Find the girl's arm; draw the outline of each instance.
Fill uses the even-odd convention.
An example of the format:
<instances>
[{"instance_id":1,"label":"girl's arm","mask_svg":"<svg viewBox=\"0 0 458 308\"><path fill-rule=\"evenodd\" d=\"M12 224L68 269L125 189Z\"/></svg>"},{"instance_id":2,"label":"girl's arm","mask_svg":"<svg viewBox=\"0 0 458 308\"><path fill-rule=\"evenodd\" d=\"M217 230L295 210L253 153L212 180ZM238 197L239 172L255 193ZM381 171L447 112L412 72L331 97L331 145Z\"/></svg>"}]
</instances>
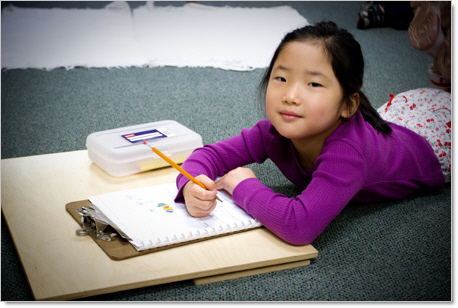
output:
<instances>
[{"instance_id":1,"label":"girl's arm","mask_svg":"<svg viewBox=\"0 0 458 308\"><path fill-rule=\"evenodd\" d=\"M361 157L358 152L348 145L341 144L335 147L335 151L329 151L321 155L317 161L318 166L309 185L297 197L289 198L282 194L278 194L261 183L258 179L252 178L240 182L233 190L233 200L252 216L257 219L269 230L287 242L296 245L310 244L343 209L364 185L366 171Z\"/></svg>"},{"instance_id":2,"label":"girl's arm","mask_svg":"<svg viewBox=\"0 0 458 308\"><path fill-rule=\"evenodd\" d=\"M202 188L197 185L192 185L187 178L181 175L177 176L177 187L179 192L175 199L176 202L184 202L186 196L186 205L200 203L201 211L191 209L190 214L197 216L203 216L210 213L216 204L214 196L216 193L214 180L219 176L221 176L234 169L255 162L262 163L267 157L264 145L265 141L265 128L269 126L269 122L264 121L260 121L252 129L243 129L241 134L225 140L196 149L182 165L185 170L203 183L210 191L205 192Z\"/></svg>"},{"instance_id":3,"label":"girl's arm","mask_svg":"<svg viewBox=\"0 0 458 308\"><path fill-rule=\"evenodd\" d=\"M271 189L263 185L258 179L251 177L245 179L233 181L232 188L218 180L217 186L233 192L233 200L249 214L260 221L266 228L287 242L296 245L303 245L311 243L340 212L363 186L366 172L362 157L352 146L344 142L334 142L317 160L312 180L299 196L292 198L276 193ZM196 150L183 164L183 168L196 177L202 174L209 178L208 185L212 185L217 177L227 174L223 179L238 177L240 172L247 168L237 168L255 162L261 163L269 156L285 174L291 173L289 169L297 167L286 152L277 153L279 149L286 146L277 144L259 124L249 130L243 130L240 135ZM189 181L181 174L177 179L177 185L179 192L176 198L176 202L184 202L183 193L183 188ZM293 181L299 185L297 176Z\"/></svg>"}]
</instances>

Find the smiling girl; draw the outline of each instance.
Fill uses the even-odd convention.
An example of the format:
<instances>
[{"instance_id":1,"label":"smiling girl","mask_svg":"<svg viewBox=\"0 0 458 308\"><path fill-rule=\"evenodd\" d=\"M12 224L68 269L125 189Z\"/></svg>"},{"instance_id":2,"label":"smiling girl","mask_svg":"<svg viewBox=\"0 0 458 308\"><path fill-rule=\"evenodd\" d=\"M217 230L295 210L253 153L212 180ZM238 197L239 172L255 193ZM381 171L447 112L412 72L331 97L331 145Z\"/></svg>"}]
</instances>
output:
<instances>
[{"instance_id":1,"label":"smiling girl","mask_svg":"<svg viewBox=\"0 0 458 308\"><path fill-rule=\"evenodd\" d=\"M251 129L243 129L240 135L198 149L183 163L183 168L203 183L209 190L203 189L180 175L177 179L178 193L176 202L185 202L188 211L192 216L199 217L207 215L215 208L217 189L224 189L232 194L234 201L248 213L258 220L268 229L287 242L297 245L310 244L351 200L369 203L379 201L402 198L418 190L429 187L441 187L445 182L439 161L427 140L411 130L383 120L361 91L364 68L364 61L359 44L348 31L338 28L333 22L324 22L298 29L286 35L277 49L261 84L265 97L267 120L261 120ZM243 166L253 163L261 163L270 158L287 178L302 189L301 194L293 198L276 193L258 180L252 170Z\"/></svg>"}]
</instances>

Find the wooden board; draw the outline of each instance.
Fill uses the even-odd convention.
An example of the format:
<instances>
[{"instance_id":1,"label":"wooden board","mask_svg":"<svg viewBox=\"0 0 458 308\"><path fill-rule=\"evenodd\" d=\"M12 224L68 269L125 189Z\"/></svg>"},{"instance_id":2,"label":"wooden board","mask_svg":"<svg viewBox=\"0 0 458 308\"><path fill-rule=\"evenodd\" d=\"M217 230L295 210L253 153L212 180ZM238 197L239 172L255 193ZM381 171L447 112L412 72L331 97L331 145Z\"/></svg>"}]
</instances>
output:
<instances>
[{"instance_id":1,"label":"wooden board","mask_svg":"<svg viewBox=\"0 0 458 308\"><path fill-rule=\"evenodd\" d=\"M222 281L256 275L283 270L310 265L311 260L304 260L300 261L281 264L276 264L276 265L257 268L241 271L237 271L230 273L217 275L195 279L194 280L194 284L197 285L207 284Z\"/></svg>"},{"instance_id":2,"label":"wooden board","mask_svg":"<svg viewBox=\"0 0 458 308\"><path fill-rule=\"evenodd\" d=\"M178 281L220 275L312 259L319 254L311 245L303 246L293 246L284 242L263 228L182 246L120 261L111 260L90 237L79 237L74 234L79 225L66 211L64 205L73 200L83 200L93 195L160 184L175 181L178 172L171 168L165 168L124 177L113 177L88 160L87 151L75 151L62 153L7 159L2 160L1 168L2 182L2 209L34 296L36 300L66 300Z\"/></svg>"}]
</instances>

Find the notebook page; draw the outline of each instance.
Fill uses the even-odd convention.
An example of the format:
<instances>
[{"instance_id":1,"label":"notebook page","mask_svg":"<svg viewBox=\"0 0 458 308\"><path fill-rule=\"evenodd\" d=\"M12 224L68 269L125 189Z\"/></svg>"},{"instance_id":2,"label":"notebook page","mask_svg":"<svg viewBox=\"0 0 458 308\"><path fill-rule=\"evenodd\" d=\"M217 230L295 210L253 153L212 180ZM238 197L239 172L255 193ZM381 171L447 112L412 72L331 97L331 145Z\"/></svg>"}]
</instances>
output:
<instances>
[{"instance_id":1,"label":"notebook page","mask_svg":"<svg viewBox=\"0 0 458 308\"><path fill-rule=\"evenodd\" d=\"M210 215L200 218L195 218L189 215L184 204L175 203L174 199L177 193L175 182L161 185L129 190L121 191L90 197L90 201L112 221L113 227L121 229L131 240L132 245L138 250L143 250L216 235L260 226L260 223L235 204L230 195L220 190L218 194L224 203L219 203Z\"/></svg>"}]
</instances>

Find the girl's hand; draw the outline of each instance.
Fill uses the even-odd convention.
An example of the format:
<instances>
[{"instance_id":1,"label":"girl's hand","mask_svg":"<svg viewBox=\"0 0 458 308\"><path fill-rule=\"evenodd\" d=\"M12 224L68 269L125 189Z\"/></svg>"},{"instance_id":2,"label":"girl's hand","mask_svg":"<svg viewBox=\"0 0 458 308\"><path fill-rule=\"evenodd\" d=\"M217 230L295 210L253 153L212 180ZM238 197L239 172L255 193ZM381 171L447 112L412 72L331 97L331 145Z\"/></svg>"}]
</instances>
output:
<instances>
[{"instance_id":1,"label":"girl's hand","mask_svg":"<svg viewBox=\"0 0 458 308\"><path fill-rule=\"evenodd\" d=\"M217 193L214 180L213 181L205 175L200 175L195 178L202 183L208 190L203 189L202 187L190 181L183 187L183 194L185 202L186 207L189 214L194 217L203 217L209 215L217 205L216 197Z\"/></svg>"},{"instance_id":2,"label":"girl's hand","mask_svg":"<svg viewBox=\"0 0 458 308\"><path fill-rule=\"evenodd\" d=\"M232 170L216 181L216 189L224 189L232 195L235 188L239 183L246 179L251 178L257 178L252 170L248 168L239 167L233 170Z\"/></svg>"}]
</instances>

